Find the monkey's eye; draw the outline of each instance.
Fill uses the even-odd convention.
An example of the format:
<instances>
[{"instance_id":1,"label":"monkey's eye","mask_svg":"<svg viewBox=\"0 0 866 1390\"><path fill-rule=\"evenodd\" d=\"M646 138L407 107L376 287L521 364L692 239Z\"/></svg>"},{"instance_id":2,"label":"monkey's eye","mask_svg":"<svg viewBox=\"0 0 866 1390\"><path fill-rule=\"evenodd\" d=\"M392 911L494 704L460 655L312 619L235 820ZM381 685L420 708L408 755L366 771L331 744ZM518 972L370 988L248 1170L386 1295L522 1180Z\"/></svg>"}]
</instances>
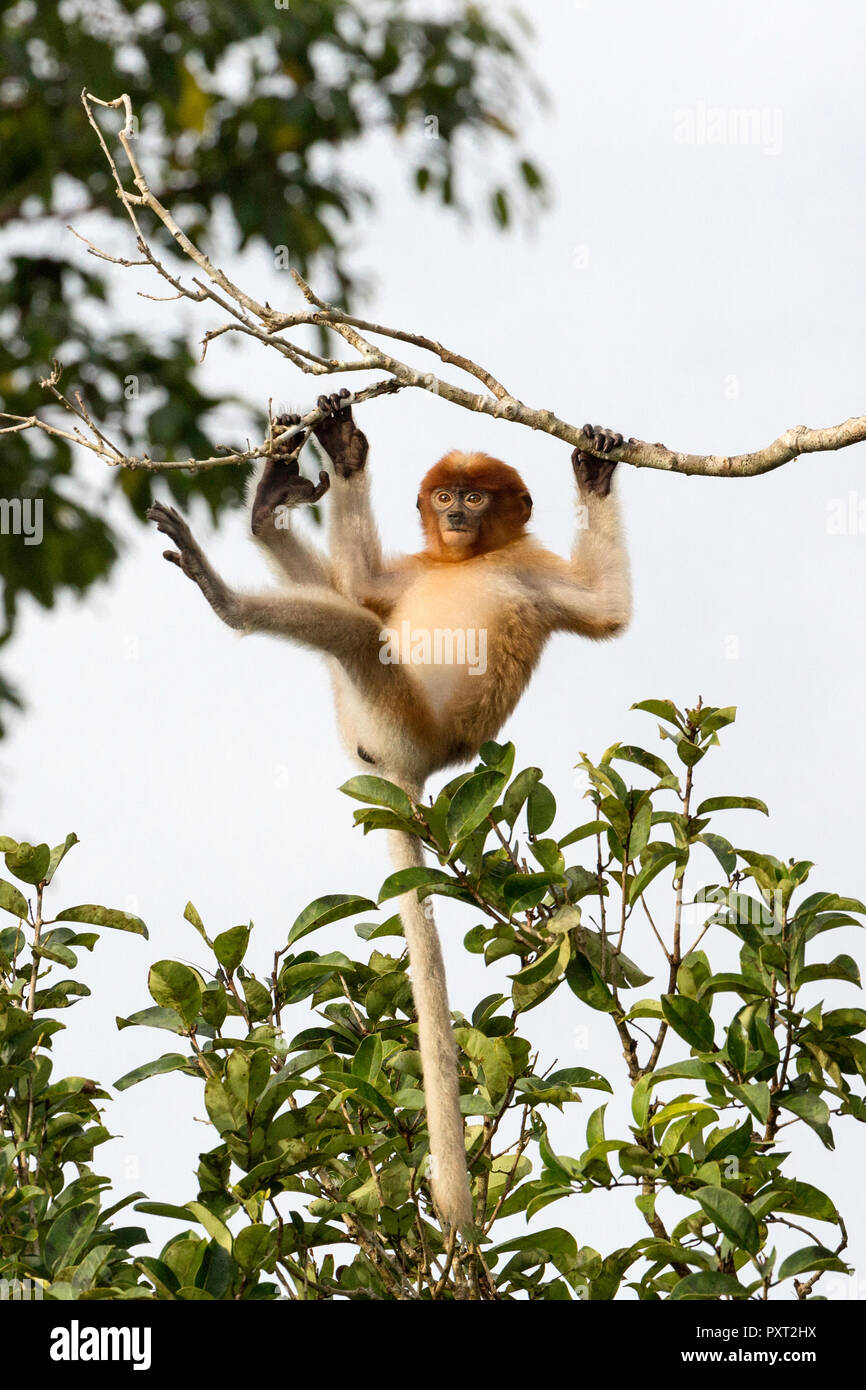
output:
<instances>
[{"instance_id":1,"label":"monkey's eye","mask_svg":"<svg viewBox=\"0 0 866 1390\"><path fill-rule=\"evenodd\" d=\"M485 500L485 495L480 492L471 492L466 495L465 501L470 506L480 506Z\"/></svg>"},{"instance_id":2,"label":"monkey's eye","mask_svg":"<svg viewBox=\"0 0 866 1390\"><path fill-rule=\"evenodd\" d=\"M442 506L446 506L450 504L452 500L452 495L446 491L442 491L437 494L436 502Z\"/></svg>"}]
</instances>

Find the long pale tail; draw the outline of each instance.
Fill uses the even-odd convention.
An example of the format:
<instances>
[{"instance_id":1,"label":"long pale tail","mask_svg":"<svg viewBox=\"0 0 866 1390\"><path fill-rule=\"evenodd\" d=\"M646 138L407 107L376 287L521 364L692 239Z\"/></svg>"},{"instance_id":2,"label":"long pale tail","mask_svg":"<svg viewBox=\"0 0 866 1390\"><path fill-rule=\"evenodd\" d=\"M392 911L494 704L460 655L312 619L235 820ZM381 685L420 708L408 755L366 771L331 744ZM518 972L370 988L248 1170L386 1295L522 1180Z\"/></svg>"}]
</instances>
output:
<instances>
[{"instance_id":1,"label":"long pale tail","mask_svg":"<svg viewBox=\"0 0 866 1390\"><path fill-rule=\"evenodd\" d=\"M464 1138L464 1122L460 1111L456 1048L453 1039L444 963L430 898L419 901L415 889L400 898L400 912L409 955L413 993L418 1019L420 1047L431 1154L431 1187L440 1219L450 1227L465 1229L473 1220ZM388 836L395 870L424 864L423 847L416 837L392 830Z\"/></svg>"}]
</instances>

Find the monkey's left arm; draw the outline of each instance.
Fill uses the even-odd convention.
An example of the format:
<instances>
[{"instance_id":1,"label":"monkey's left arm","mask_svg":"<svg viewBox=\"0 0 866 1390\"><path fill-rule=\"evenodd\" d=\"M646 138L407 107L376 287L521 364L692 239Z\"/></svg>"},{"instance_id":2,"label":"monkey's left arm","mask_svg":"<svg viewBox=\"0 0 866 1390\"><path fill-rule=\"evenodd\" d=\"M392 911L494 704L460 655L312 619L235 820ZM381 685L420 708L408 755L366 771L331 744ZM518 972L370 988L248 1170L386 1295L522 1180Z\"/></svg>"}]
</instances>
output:
<instances>
[{"instance_id":1,"label":"monkey's left arm","mask_svg":"<svg viewBox=\"0 0 866 1390\"><path fill-rule=\"evenodd\" d=\"M544 578L539 604L552 630L570 631L597 638L615 635L624 629L631 617L631 596L628 559L617 499L611 488L616 463L603 456L623 443L621 435L588 425L583 428L597 443L597 452L591 453L575 450L572 455L579 500L577 537L570 561Z\"/></svg>"}]
</instances>

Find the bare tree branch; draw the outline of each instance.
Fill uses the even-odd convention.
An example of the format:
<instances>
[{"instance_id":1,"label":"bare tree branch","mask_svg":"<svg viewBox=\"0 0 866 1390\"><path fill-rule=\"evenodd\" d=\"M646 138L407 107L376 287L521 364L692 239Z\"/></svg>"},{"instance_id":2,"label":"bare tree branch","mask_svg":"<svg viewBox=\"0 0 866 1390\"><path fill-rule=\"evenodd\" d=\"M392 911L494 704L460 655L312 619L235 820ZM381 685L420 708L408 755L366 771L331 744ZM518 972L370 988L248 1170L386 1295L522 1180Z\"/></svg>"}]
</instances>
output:
<instances>
[{"instance_id":1,"label":"bare tree branch","mask_svg":"<svg viewBox=\"0 0 866 1390\"><path fill-rule=\"evenodd\" d=\"M298 423L274 432L272 420L267 439L259 446L249 446L243 450L229 450L219 455L203 459L159 460L146 455L127 455L94 424L80 395L71 400L60 391L57 384L62 370L60 364L55 362L50 376L40 380L40 385L51 393L60 405L83 423L87 432L77 427L68 431L38 416L19 416L0 411L0 418L12 422L0 428L0 435L38 429L49 435L65 439L88 449L110 466L150 472L163 472L182 470L197 472L230 465L252 462L259 458L272 456L276 451L276 444L282 435L304 433L301 448L317 423L326 417L327 412L316 407L299 417ZM352 392L345 400L345 404L351 405L400 390L400 384L390 378Z\"/></svg>"},{"instance_id":2,"label":"bare tree branch","mask_svg":"<svg viewBox=\"0 0 866 1390\"><path fill-rule=\"evenodd\" d=\"M229 332L243 333L278 351L305 374L318 376L368 370L387 373L387 379L352 394L352 404L403 387L421 388L465 409L518 423L592 453L593 439L580 428L560 418L551 410L531 407L512 394L490 371L429 337L358 318L319 298L295 269L291 272L309 307L295 312L279 312L239 287L194 244L149 187L133 149L135 125L130 99L126 93L108 102L83 91L82 103L111 171L117 195L132 223L140 260L115 258L82 237L90 254L123 267L150 266L174 291L167 298L212 303L226 315L226 322L205 332L202 342L202 357L213 340ZM768 472L804 454L836 450L866 440L866 414L826 428L791 427L762 449L739 455L704 455L681 452L632 438L608 456L613 460L674 473L719 477L748 477ZM43 384L85 427L66 431L38 417L0 416L10 422L0 433L20 432L34 427L84 445L112 465L157 472L180 468L198 470L244 462L273 453L273 431L262 445L206 459L162 460L127 455L105 438L91 419L79 395L71 402L57 390L58 367ZM179 251L200 270L189 285L162 264L149 247L139 221L139 209L150 211L170 233ZM404 362L370 339L370 335L417 347L475 378L484 389L477 392ZM126 188L94 114L94 106L124 110L124 124L117 136L131 169L135 193ZM291 338L292 332L310 327L323 328L345 341L352 352L345 358L325 357ZM307 436L322 414L314 409L303 416L302 426Z\"/></svg>"}]
</instances>

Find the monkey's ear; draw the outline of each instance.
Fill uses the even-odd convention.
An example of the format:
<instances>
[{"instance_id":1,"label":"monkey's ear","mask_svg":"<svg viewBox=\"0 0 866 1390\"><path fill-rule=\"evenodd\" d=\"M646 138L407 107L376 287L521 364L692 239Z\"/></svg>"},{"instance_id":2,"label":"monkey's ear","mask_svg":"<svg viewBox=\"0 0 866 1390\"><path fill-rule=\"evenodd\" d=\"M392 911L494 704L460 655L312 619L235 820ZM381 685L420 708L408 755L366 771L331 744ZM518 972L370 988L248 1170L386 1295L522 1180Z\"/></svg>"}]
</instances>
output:
<instances>
[{"instance_id":1,"label":"monkey's ear","mask_svg":"<svg viewBox=\"0 0 866 1390\"><path fill-rule=\"evenodd\" d=\"M528 520L532 512L533 502L531 496L528 492L524 492L520 499L525 508L526 520Z\"/></svg>"},{"instance_id":2,"label":"monkey's ear","mask_svg":"<svg viewBox=\"0 0 866 1390\"><path fill-rule=\"evenodd\" d=\"M422 507L421 499L421 495L419 494L416 500L416 509L421 511Z\"/></svg>"}]
</instances>

